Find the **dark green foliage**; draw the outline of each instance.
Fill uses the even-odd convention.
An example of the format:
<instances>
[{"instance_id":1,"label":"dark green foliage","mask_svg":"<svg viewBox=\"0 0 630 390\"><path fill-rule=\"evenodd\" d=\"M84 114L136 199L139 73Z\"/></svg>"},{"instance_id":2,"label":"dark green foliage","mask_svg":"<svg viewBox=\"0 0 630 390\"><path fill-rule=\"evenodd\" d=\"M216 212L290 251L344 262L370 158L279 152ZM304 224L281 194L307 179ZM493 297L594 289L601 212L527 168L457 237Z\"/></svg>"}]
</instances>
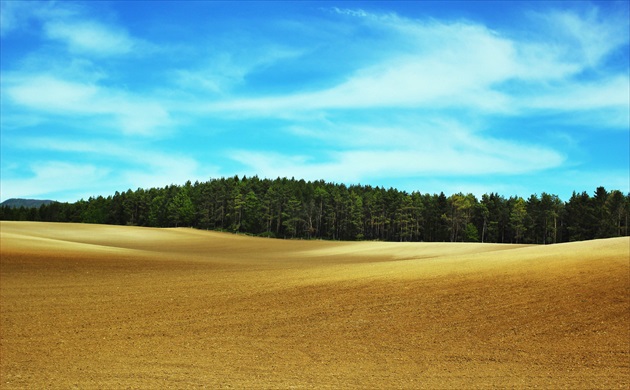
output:
<instances>
[{"instance_id":1,"label":"dark green foliage","mask_svg":"<svg viewBox=\"0 0 630 390\"><path fill-rule=\"evenodd\" d=\"M189 196L187 187L182 187L176 191L176 193L168 203L167 208L168 222L169 226L179 227L180 226L191 226L195 212L195 208Z\"/></svg>"},{"instance_id":2,"label":"dark green foliage","mask_svg":"<svg viewBox=\"0 0 630 390\"><path fill-rule=\"evenodd\" d=\"M393 189L357 185L349 186L321 181L312 182L283 178L272 179L231 177L159 188L129 190L106 197L100 196L72 203L47 203L35 208L1 206L0 219L42 221L97 223L162 227L191 227L249 234L268 237L341 240L452 241L543 244L629 235L630 196L615 190L609 192L600 186L592 197L585 192L573 195L567 203L563 202L556 196L545 193L530 196L527 200L519 197L506 198L494 193L483 195L479 201L474 195L458 193L453 195L410 193Z\"/></svg>"}]
</instances>

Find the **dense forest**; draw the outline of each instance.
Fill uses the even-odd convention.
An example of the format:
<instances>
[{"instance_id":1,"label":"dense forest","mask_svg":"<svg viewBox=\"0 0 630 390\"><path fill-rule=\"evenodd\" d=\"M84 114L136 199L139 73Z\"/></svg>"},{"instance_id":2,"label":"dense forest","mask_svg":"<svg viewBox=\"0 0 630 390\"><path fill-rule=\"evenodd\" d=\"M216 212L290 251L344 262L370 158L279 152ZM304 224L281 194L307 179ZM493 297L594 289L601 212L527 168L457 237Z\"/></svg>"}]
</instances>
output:
<instances>
[{"instance_id":1,"label":"dense forest","mask_svg":"<svg viewBox=\"0 0 630 390\"><path fill-rule=\"evenodd\" d=\"M49 203L36 208L0 207L0 219L61 222L75 222L162 227L191 227L282 238L345 240L378 240L395 241L527 243L545 244L629 235L630 195L598 187L592 196L585 192L575 194L566 202L551 194L531 195L527 200L520 197L506 198L495 193L485 194L479 199L472 194L425 194L378 187L279 178L275 180L236 176L161 188L129 190L106 197L99 196L71 203Z\"/></svg>"}]
</instances>

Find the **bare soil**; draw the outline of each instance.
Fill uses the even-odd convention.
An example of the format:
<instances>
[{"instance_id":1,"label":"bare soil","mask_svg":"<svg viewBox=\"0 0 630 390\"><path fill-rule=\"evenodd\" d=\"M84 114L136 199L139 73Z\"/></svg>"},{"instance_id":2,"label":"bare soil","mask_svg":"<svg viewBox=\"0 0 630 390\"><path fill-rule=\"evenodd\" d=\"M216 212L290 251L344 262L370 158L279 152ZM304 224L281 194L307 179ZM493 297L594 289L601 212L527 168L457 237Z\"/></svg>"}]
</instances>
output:
<instances>
[{"instance_id":1,"label":"bare soil","mask_svg":"<svg viewBox=\"0 0 630 390\"><path fill-rule=\"evenodd\" d=\"M415 388L630 388L630 238L621 238L545 246L479 244L283 241L185 229L157 229L97 225L0 222L0 389L72 388L247 388L316 389Z\"/></svg>"}]
</instances>

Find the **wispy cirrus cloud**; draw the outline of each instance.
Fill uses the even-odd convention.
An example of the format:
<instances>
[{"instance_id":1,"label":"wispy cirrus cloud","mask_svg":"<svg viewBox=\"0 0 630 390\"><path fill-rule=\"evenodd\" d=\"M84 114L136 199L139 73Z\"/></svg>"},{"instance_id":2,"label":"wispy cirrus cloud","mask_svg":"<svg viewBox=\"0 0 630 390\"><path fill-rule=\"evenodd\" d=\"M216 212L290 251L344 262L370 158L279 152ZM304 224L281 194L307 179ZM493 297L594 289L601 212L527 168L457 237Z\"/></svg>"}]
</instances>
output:
<instances>
[{"instance_id":1,"label":"wispy cirrus cloud","mask_svg":"<svg viewBox=\"0 0 630 390\"><path fill-rule=\"evenodd\" d=\"M184 154L158 150L142 143L118 143L103 139L77 140L58 137L23 137L9 141L17 149L34 151L48 155L53 153L60 156L49 160L38 158L27 166L28 175L17 177L15 171L19 166L3 166L3 175L2 197L6 198L22 196L36 196L80 189L84 197L100 194L112 188L123 190L127 188L142 188L159 187L190 180L201 179L218 175L218 168L207 164L202 167L197 160ZM124 167L119 166L119 161L125 161Z\"/></svg>"},{"instance_id":2,"label":"wispy cirrus cloud","mask_svg":"<svg viewBox=\"0 0 630 390\"><path fill-rule=\"evenodd\" d=\"M91 55L100 58L113 55L123 55L140 48L149 46L146 42L131 36L125 28L111 23L107 24L97 20L89 14L85 5L79 2L39 2L2 1L1 34L5 35L20 30L41 30L46 39L65 44L71 53Z\"/></svg>"},{"instance_id":3,"label":"wispy cirrus cloud","mask_svg":"<svg viewBox=\"0 0 630 390\"><path fill-rule=\"evenodd\" d=\"M584 18L569 12L552 14L540 19L546 23L540 30L557 31L557 24L568 28L554 43L506 35L471 22L442 23L434 21L411 20L392 15L380 16L358 11L352 12L338 10L342 14L366 20L371 25L376 25L390 34L403 35L405 44L398 53L376 64L358 69L338 85L312 92L297 92L281 95L237 99L207 104L202 109L211 112L241 111L263 115L275 115L289 111L301 112L319 110L384 108L437 109L461 108L480 111L489 114L521 114L524 109L545 107L550 110L585 110L627 107L627 75L593 75L587 80L582 75L619 47L628 43L627 34L619 34L628 23L619 22L613 27L608 26L593 13ZM571 97L564 102L558 96ZM601 34L596 35L591 32L600 30Z\"/></svg>"},{"instance_id":4,"label":"wispy cirrus cloud","mask_svg":"<svg viewBox=\"0 0 630 390\"><path fill-rule=\"evenodd\" d=\"M35 160L25 167L28 173L19 176L14 175L10 167L4 167L2 174L3 178L2 182L1 195L3 199L18 197L40 197L49 194L72 193L78 190L83 191L87 188L98 188L104 179L112 172L108 169L92 164L78 163L55 160L40 161Z\"/></svg>"},{"instance_id":5,"label":"wispy cirrus cloud","mask_svg":"<svg viewBox=\"0 0 630 390\"><path fill-rule=\"evenodd\" d=\"M541 94L530 96L522 105L526 107L541 109L569 111L590 110L605 108L612 108L625 109L630 106L630 78L626 75L621 74L610 77L601 77L596 80L577 83L566 82L552 87L544 88Z\"/></svg>"},{"instance_id":6,"label":"wispy cirrus cloud","mask_svg":"<svg viewBox=\"0 0 630 390\"><path fill-rule=\"evenodd\" d=\"M585 11L579 13L566 10L562 12L558 10L544 13L531 13L532 20L538 23L540 33L545 35L546 40L553 44L559 55L572 62L580 64L584 68L597 66L614 50L620 46L627 44L630 38L628 34L629 22L627 9L619 8L617 12L603 16L598 7L590 7Z\"/></svg>"},{"instance_id":7,"label":"wispy cirrus cloud","mask_svg":"<svg viewBox=\"0 0 630 390\"><path fill-rule=\"evenodd\" d=\"M69 116L114 118L113 130L121 129L125 134L148 135L155 135L158 130L168 128L172 122L167 108L155 99L149 99L127 92L112 88L104 87L92 82L78 82L60 78L49 74L37 74L19 72L6 74L3 78L3 90L2 95L12 104L23 109L28 109L48 115L59 116Z\"/></svg>"},{"instance_id":8,"label":"wispy cirrus cloud","mask_svg":"<svg viewBox=\"0 0 630 390\"><path fill-rule=\"evenodd\" d=\"M438 150L418 150L410 149L398 150L366 149L335 152L330 152L327 157L315 159L311 156L283 154L272 152L259 152L248 150L235 150L230 153L233 159L247 167L245 172L250 175L257 174L266 177L289 177L294 176L311 180L325 179L348 183L365 182L369 180L396 179L423 176L462 176L520 174L552 168L558 166L564 158L555 151L539 147L528 147L521 145L496 143L520 154L506 158L506 151L493 150L485 154L467 147L463 150L456 147Z\"/></svg>"},{"instance_id":9,"label":"wispy cirrus cloud","mask_svg":"<svg viewBox=\"0 0 630 390\"><path fill-rule=\"evenodd\" d=\"M131 37L124 29L108 26L98 22L80 20L82 21L56 21L46 22L44 26L45 35L50 39L61 41L67 45L71 52L81 53L85 53L99 57L114 55L120 55L127 54L138 48L139 42Z\"/></svg>"},{"instance_id":10,"label":"wispy cirrus cloud","mask_svg":"<svg viewBox=\"0 0 630 390\"><path fill-rule=\"evenodd\" d=\"M458 176L525 174L557 167L564 162L566 156L551 147L490 137L483 134L476 134L474 130L454 121L435 120L413 127L406 126L398 128L390 126L376 127L345 124L332 126L324 133L303 128L289 130L294 134L309 139L317 139L331 145L342 145L324 155L314 155L245 150L231 150L229 156L247 168L247 173L255 172L271 177L296 175L315 180L325 177L344 182L364 182L369 178L406 178L418 176Z\"/></svg>"},{"instance_id":11,"label":"wispy cirrus cloud","mask_svg":"<svg viewBox=\"0 0 630 390\"><path fill-rule=\"evenodd\" d=\"M133 143L122 145L103 139L94 138L89 141L79 140L64 139L49 137L25 137L14 143L25 148L77 154L102 158L121 159L130 163L145 166L150 171L182 170L188 172L194 171L198 166L197 162L193 159L183 154L178 154L162 152L145 148L139 148L137 144Z\"/></svg>"},{"instance_id":12,"label":"wispy cirrus cloud","mask_svg":"<svg viewBox=\"0 0 630 390\"><path fill-rule=\"evenodd\" d=\"M76 2L66 2L60 3L56 2L14 1L0 1L0 37L17 31L21 31L33 29L35 24L39 27L42 21L68 19L81 15L83 12L82 6Z\"/></svg>"},{"instance_id":13,"label":"wispy cirrus cloud","mask_svg":"<svg viewBox=\"0 0 630 390\"><path fill-rule=\"evenodd\" d=\"M419 38L411 48L401 48L398 54L379 63L358 69L337 85L314 92L298 92L281 96L270 96L253 99L241 99L208 105L206 109L219 111L230 110L257 111L263 113L274 113L287 110L299 111L337 109L357 109L379 107L404 107L411 108L426 105L448 106L459 105L479 107L492 106L501 111L506 104L505 99L497 93L489 89L488 85L501 81L508 77L513 60L511 43L478 26L430 24L424 27L421 33L415 27L408 32Z\"/></svg>"},{"instance_id":14,"label":"wispy cirrus cloud","mask_svg":"<svg viewBox=\"0 0 630 390\"><path fill-rule=\"evenodd\" d=\"M253 72L269 67L279 62L299 57L304 50L294 49L272 44L260 44L256 46L240 42L235 44L240 50L218 48L213 52L207 54L201 53L197 50L188 54L203 58L197 61L198 66L181 69L176 69L172 71L174 83L178 86L188 91L216 94L222 95L231 92L234 88L246 83L247 76Z\"/></svg>"}]
</instances>

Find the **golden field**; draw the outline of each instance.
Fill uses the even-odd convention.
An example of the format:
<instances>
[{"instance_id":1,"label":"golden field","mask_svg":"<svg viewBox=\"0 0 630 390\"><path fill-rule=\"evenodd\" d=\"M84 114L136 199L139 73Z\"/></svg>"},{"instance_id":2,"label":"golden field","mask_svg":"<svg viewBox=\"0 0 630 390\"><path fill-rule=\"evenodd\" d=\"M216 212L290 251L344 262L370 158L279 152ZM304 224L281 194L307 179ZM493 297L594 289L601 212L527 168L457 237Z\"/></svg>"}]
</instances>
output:
<instances>
[{"instance_id":1,"label":"golden field","mask_svg":"<svg viewBox=\"0 0 630 390\"><path fill-rule=\"evenodd\" d=\"M350 389L465 388L626 388L630 387L630 238L620 238L544 246L450 243L330 242L265 239L188 229L164 229L76 224L4 222L0 223L0 389L73 388L178 388Z\"/></svg>"}]
</instances>

